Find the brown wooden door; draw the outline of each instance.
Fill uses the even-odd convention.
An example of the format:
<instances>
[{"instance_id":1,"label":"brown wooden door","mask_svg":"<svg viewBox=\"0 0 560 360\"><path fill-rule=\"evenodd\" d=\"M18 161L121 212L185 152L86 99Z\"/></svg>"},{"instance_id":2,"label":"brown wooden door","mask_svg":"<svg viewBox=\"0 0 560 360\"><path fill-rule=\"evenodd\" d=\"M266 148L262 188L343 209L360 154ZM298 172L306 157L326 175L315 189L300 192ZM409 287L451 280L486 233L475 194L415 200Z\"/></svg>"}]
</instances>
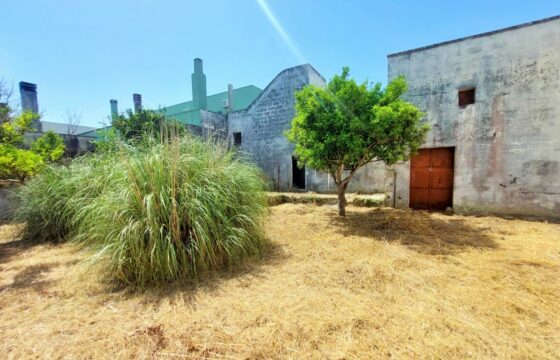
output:
<instances>
[{"instance_id":1,"label":"brown wooden door","mask_svg":"<svg viewBox=\"0 0 560 360\"><path fill-rule=\"evenodd\" d=\"M409 204L411 208L430 210L443 210L448 207L452 207L453 187L454 147L445 148L423 149L415 156L411 160L410 196L410 200Z\"/></svg>"}]
</instances>

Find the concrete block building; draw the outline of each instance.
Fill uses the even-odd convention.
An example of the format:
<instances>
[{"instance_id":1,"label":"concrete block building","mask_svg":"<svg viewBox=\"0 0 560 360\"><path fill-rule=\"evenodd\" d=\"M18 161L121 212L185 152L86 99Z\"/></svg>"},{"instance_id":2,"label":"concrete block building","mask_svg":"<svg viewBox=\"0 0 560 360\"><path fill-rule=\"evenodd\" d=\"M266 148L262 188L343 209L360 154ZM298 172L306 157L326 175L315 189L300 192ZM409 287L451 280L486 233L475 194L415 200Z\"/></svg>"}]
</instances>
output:
<instances>
[{"instance_id":1,"label":"concrete block building","mask_svg":"<svg viewBox=\"0 0 560 360\"><path fill-rule=\"evenodd\" d=\"M439 209L450 207L457 211L554 216L560 216L560 17L553 17L500 30L388 55L389 80L401 75L406 77L410 89L405 97L425 112L432 129L420 153L409 162L395 167L394 203L398 207L411 207L425 209Z\"/></svg>"},{"instance_id":2,"label":"concrete block building","mask_svg":"<svg viewBox=\"0 0 560 360\"><path fill-rule=\"evenodd\" d=\"M172 118L184 123L191 132L207 137L217 137L236 147L262 168L270 183L270 188L278 191L295 190L307 190L325 192L333 191L337 188L330 176L312 169L299 168L293 155L294 145L288 142L284 134L289 128L295 113L295 92L307 85L325 87L325 79L309 63L283 70L262 90L252 84L234 90L233 85L228 85L228 91L208 96L206 92L206 77L201 59L194 59L194 71L192 75L192 86L193 100L165 107L161 110L168 118ZM349 187L349 191L374 192L384 191L385 177L384 165L372 164L357 173ZM112 108L116 108L116 103L111 103Z\"/></svg>"}]
</instances>

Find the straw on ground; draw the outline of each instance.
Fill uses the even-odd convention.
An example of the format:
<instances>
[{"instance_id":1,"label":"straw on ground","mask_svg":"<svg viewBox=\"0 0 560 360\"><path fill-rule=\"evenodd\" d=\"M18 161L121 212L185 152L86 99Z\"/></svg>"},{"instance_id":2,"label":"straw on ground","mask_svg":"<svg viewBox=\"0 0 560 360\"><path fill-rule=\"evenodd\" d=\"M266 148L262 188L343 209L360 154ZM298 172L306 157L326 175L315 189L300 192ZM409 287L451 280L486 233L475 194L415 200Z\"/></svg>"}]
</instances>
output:
<instances>
[{"instance_id":1,"label":"straw on ground","mask_svg":"<svg viewBox=\"0 0 560 360\"><path fill-rule=\"evenodd\" d=\"M290 359L453 358L560 358L560 225L492 217L468 217L395 210L350 207L346 219L337 218L335 207L285 203L274 208L266 227L271 246L262 260L251 260L235 273L216 274L195 285L182 285L164 289L153 289L140 293L108 288L83 274L85 256L71 244L30 246L14 238L14 224L0 227L0 358L40 357L109 358L286 358Z\"/></svg>"}]
</instances>

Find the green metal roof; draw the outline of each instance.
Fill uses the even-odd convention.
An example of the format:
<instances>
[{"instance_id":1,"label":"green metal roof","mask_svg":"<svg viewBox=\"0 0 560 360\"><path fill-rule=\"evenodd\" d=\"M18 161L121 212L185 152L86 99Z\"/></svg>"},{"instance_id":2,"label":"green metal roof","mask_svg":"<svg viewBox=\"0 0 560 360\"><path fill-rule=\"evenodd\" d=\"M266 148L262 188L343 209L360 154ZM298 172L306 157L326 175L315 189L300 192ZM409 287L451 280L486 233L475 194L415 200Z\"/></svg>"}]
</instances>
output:
<instances>
[{"instance_id":1,"label":"green metal roof","mask_svg":"<svg viewBox=\"0 0 560 360\"><path fill-rule=\"evenodd\" d=\"M189 101L165 107L162 110L166 117L175 119L183 123L194 125L201 125L200 110L195 107L193 101ZM232 111L242 110L247 108L258 96L262 91L261 89L253 85L238 88L233 90L233 107ZM226 91L217 94L211 95L207 97L207 110L214 112L224 112L223 101L228 99L228 92Z\"/></svg>"}]
</instances>

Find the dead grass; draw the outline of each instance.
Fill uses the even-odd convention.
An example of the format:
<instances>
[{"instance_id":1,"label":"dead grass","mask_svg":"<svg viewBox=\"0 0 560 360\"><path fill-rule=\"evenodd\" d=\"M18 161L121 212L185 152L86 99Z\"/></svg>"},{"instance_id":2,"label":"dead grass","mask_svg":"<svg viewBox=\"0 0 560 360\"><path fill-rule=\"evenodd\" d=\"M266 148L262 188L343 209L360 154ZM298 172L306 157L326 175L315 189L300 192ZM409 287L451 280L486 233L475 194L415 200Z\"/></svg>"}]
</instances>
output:
<instances>
[{"instance_id":1,"label":"dead grass","mask_svg":"<svg viewBox=\"0 0 560 360\"><path fill-rule=\"evenodd\" d=\"M272 244L264 259L251 261L233 274L216 274L197 285L182 285L136 293L121 289L111 289L84 274L86 255L70 245L29 245L15 238L14 225L2 225L0 231L0 358L212 358L365 359L390 357L401 358L560 358L560 225L489 217L467 217L383 209L349 208L349 218L340 221L334 207L296 204L285 204L273 208L267 231Z\"/></svg>"}]
</instances>

